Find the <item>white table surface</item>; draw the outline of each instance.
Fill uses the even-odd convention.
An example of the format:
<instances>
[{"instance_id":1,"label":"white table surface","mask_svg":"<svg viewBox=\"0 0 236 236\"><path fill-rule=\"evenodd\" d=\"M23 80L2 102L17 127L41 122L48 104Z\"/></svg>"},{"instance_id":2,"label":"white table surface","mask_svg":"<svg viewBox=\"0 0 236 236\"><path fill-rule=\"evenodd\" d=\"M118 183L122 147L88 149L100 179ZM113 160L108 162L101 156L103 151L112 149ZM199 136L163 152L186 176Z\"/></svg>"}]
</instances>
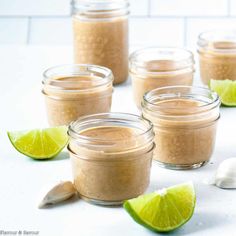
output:
<instances>
[{"instance_id":1,"label":"white table surface","mask_svg":"<svg viewBox=\"0 0 236 236\"><path fill-rule=\"evenodd\" d=\"M19 230L38 231L40 236L132 236L146 236L157 235L135 223L121 207L116 208L95 206L87 203L82 200L73 200L53 208L40 210L37 208L38 198L42 188L49 183L56 183L57 181L71 179L70 163L67 152L62 153L56 158L49 161L35 161L17 152L11 145L6 134L6 130L17 130L46 127L47 123L43 98L40 92L43 69L54 65L71 62L71 47L42 47L30 46L26 47L6 46L0 46L0 53L0 165L0 235L4 235L1 230L10 231ZM191 180L194 184L197 196L196 208L192 219L180 229L172 233L172 235L221 235L234 236L236 227L236 190L224 190L203 184L203 180L211 177L222 160L231 157L236 157L236 108L221 108L221 118L219 123L215 151L209 164L199 169L188 171L176 171L159 168L153 161L150 186L147 192ZM115 87L112 110L138 113L133 103L130 81L125 84Z\"/></svg>"}]
</instances>

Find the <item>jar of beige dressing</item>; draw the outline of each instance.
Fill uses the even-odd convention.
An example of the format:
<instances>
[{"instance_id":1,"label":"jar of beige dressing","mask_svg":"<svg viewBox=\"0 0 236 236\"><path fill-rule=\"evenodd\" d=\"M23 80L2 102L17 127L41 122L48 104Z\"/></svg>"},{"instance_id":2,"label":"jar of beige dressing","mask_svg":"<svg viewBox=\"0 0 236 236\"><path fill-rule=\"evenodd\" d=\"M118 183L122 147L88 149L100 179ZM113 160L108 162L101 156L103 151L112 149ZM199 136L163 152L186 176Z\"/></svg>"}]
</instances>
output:
<instances>
[{"instance_id":1,"label":"jar of beige dressing","mask_svg":"<svg viewBox=\"0 0 236 236\"><path fill-rule=\"evenodd\" d=\"M153 89L165 86L182 85L192 85L194 72L194 62L193 55L191 52L184 49L176 48L146 48L136 51L130 55L129 61L130 69L130 73L132 80L133 94L136 105L141 109L141 103L144 93Z\"/></svg>"},{"instance_id":2,"label":"jar of beige dressing","mask_svg":"<svg viewBox=\"0 0 236 236\"><path fill-rule=\"evenodd\" d=\"M217 122L220 116L219 113L219 109L220 103L218 95L206 88L187 86L171 86L153 90L145 94L142 104L142 108L143 116L152 122L154 126L156 148L154 152L154 158L161 166L172 169L188 169L197 168L207 163L211 157L214 147L216 132Z\"/></svg>"},{"instance_id":3,"label":"jar of beige dressing","mask_svg":"<svg viewBox=\"0 0 236 236\"><path fill-rule=\"evenodd\" d=\"M128 0L98 0L100 1L92 0L72 0L72 6L73 11L72 13L74 38L74 57L75 63L86 63L104 66L112 70L114 77L114 84L118 84L124 82L128 76L128 24L129 4Z\"/></svg>"},{"instance_id":4,"label":"jar of beige dressing","mask_svg":"<svg viewBox=\"0 0 236 236\"><path fill-rule=\"evenodd\" d=\"M57 66L49 69L44 72L43 88L41 92L45 95L46 108L48 116L48 121L51 126L67 125L72 121L77 119L81 116L86 115L103 112L109 112L111 107L113 87L112 85L113 77L111 70L104 67L93 65L77 65L74 64L70 65Z\"/></svg>"},{"instance_id":5,"label":"jar of beige dressing","mask_svg":"<svg viewBox=\"0 0 236 236\"><path fill-rule=\"evenodd\" d=\"M202 81L205 85L209 83L210 79L219 80L223 80L227 79L232 80L236 80L236 31L223 31L225 30L219 31L213 31L205 32L199 35L198 42L198 49L200 69L200 73Z\"/></svg>"},{"instance_id":6,"label":"jar of beige dressing","mask_svg":"<svg viewBox=\"0 0 236 236\"><path fill-rule=\"evenodd\" d=\"M145 119L135 115L120 113L102 113L83 117L70 124L68 133L70 138L68 148L70 155L74 179L74 184L80 195L84 199L92 203L104 205L116 205L121 204L124 200L136 197L144 193L149 184L150 172L153 150L155 146L153 142L154 136L152 124Z\"/></svg>"}]
</instances>

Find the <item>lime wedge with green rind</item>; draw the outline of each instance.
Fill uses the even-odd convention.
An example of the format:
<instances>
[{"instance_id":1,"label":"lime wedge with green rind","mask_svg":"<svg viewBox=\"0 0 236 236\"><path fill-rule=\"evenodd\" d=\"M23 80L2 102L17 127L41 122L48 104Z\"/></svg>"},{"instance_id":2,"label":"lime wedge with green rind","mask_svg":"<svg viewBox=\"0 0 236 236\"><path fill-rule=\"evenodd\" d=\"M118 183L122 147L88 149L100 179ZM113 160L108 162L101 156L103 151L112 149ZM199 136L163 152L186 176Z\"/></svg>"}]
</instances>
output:
<instances>
[{"instance_id":1,"label":"lime wedge with green rind","mask_svg":"<svg viewBox=\"0 0 236 236\"><path fill-rule=\"evenodd\" d=\"M210 84L209 85L211 90L215 91L219 96L221 100L222 104L226 105L227 106L236 106L236 81L228 80L210 80Z\"/></svg>"},{"instance_id":2,"label":"lime wedge with green rind","mask_svg":"<svg viewBox=\"0 0 236 236\"><path fill-rule=\"evenodd\" d=\"M194 188L192 183L185 183L164 189L148 194L140 196L136 198L125 201L124 207L134 220L145 227L154 231L161 232L168 232L178 228L187 222L192 216L194 211L196 198Z\"/></svg>"},{"instance_id":3,"label":"lime wedge with green rind","mask_svg":"<svg viewBox=\"0 0 236 236\"><path fill-rule=\"evenodd\" d=\"M16 150L25 155L34 159L49 159L54 157L59 154L64 147L65 147L68 142L67 127L65 126L56 127L43 129L39 129L24 131L19 131L7 132L9 138L12 144Z\"/></svg>"}]
</instances>

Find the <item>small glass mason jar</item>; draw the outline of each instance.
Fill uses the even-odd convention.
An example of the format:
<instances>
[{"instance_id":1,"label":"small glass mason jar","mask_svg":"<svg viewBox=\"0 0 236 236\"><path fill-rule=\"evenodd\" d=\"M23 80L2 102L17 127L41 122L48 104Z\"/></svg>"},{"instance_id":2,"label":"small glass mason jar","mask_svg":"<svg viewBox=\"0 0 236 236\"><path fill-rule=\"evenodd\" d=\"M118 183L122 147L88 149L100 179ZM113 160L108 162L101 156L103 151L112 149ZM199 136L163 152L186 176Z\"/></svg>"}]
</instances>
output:
<instances>
[{"instance_id":1,"label":"small glass mason jar","mask_svg":"<svg viewBox=\"0 0 236 236\"><path fill-rule=\"evenodd\" d=\"M136 197L144 193L149 184L150 174L150 170L152 159L153 150L155 146L153 142L154 136L152 124L147 120L135 115L123 113L102 113L83 117L70 124L68 133L70 138L68 148L70 155L74 180L74 185L82 198L92 203L104 205L120 205L124 200Z\"/></svg>"},{"instance_id":2,"label":"small glass mason jar","mask_svg":"<svg viewBox=\"0 0 236 236\"><path fill-rule=\"evenodd\" d=\"M100 1L92 0L72 0L72 11L74 42L74 57L75 63L85 63L101 65L111 69L114 75L114 84L118 84L127 80L128 76L128 26L129 4L129 0L98 0Z\"/></svg>"},{"instance_id":3,"label":"small glass mason jar","mask_svg":"<svg viewBox=\"0 0 236 236\"><path fill-rule=\"evenodd\" d=\"M143 95L147 92L156 88L167 86L182 85L192 85L194 73L194 61L193 54L189 51L179 48L158 48L152 47L150 48L146 48L136 51L130 55L129 60L130 69L130 73L132 80L133 93L135 102L139 109L141 105Z\"/></svg>"},{"instance_id":4,"label":"small glass mason jar","mask_svg":"<svg viewBox=\"0 0 236 236\"><path fill-rule=\"evenodd\" d=\"M152 122L154 126L156 148L154 152L154 159L157 160L160 166L172 169L189 169L201 167L208 162L212 154L214 147L216 132L217 122L220 116L219 111L220 101L218 95L206 88L187 86L170 86L153 90L145 94L142 104L142 112L144 117Z\"/></svg>"},{"instance_id":5,"label":"small glass mason jar","mask_svg":"<svg viewBox=\"0 0 236 236\"><path fill-rule=\"evenodd\" d=\"M53 67L44 72L43 88L42 91L45 97L46 106L48 117L48 121L51 126L67 125L72 121L78 119L79 116L105 112L109 112L111 108L113 87L112 85L113 77L111 70L104 67L93 65L71 64L73 65L65 65Z\"/></svg>"},{"instance_id":6,"label":"small glass mason jar","mask_svg":"<svg viewBox=\"0 0 236 236\"><path fill-rule=\"evenodd\" d=\"M227 79L232 80L236 80L236 31L223 31L225 30L219 31L211 31L205 32L200 34L198 38L198 49L200 69L200 73L203 84L209 84L210 79L219 80L223 80Z\"/></svg>"}]
</instances>

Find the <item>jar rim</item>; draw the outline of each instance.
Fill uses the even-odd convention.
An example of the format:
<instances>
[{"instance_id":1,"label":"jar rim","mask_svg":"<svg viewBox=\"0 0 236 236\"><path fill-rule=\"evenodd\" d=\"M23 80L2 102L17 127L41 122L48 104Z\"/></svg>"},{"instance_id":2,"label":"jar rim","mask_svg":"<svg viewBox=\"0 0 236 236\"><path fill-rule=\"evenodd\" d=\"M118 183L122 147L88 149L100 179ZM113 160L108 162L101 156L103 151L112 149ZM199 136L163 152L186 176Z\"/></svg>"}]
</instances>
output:
<instances>
[{"instance_id":1,"label":"jar rim","mask_svg":"<svg viewBox=\"0 0 236 236\"><path fill-rule=\"evenodd\" d=\"M194 57L192 52L188 50L183 48L173 47L147 47L134 51L129 57L130 71L145 69L147 72L154 73L166 73L185 69L189 67L193 68L194 62Z\"/></svg>"},{"instance_id":2,"label":"jar rim","mask_svg":"<svg viewBox=\"0 0 236 236\"><path fill-rule=\"evenodd\" d=\"M68 128L68 135L72 138L81 140L83 142L101 142L105 144L111 143L111 141L106 139L90 137L79 134L81 130L82 131L88 129L87 125L94 125L95 129L97 127L106 127L109 125L102 125L101 126L102 122L112 124L108 127L124 127L141 129L137 127L137 124L142 124L143 129L141 133L135 134L135 139L142 136L147 135L151 135L151 139L154 136L153 131L153 126L151 122L145 118L140 116L128 113L114 112L109 112L107 113L102 113L89 115L81 117L75 121L71 122ZM112 139L112 142L124 142L124 139L119 138L117 139ZM131 125L130 126L127 124L131 123ZM147 141L149 141L148 138Z\"/></svg>"},{"instance_id":3,"label":"jar rim","mask_svg":"<svg viewBox=\"0 0 236 236\"><path fill-rule=\"evenodd\" d=\"M72 0L71 3L74 7L79 7L77 8L83 7L92 10L111 10L118 9L126 7L130 6L129 5L129 1L127 0L108 0L110 1L104 0Z\"/></svg>"},{"instance_id":4,"label":"jar rim","mask_svg":"<svg viewBox=\"0 0 236 236\"><path fill-rule=\"evenodd\" d=\"M235 53L236 51L236 29L228 30L223 29L219 29L217 30L213 30L205 31L199 34L198 39L197 46L198 44L198 50L201 51L201 49L207 49L215 52L224 53L224 52L231 53Z\"/></svg>"},{"instance_id":5,"label":"jar rim","mask_svg":"<svg viewBox=\"0 0 236 236\"><path fill-rule=\"evenodd\" d=\"M116 161L119 162L123 159L125 159L125 161L132 161L140 157L140 155L133 155L128 152L130 150L125 150L125 158L123 157L122 159L121 157L117 158L117 154L121 154L122 153L113 152L115 153L110 152L106 153L109 155L109 158L106 157L106 155L105 153L103 157L100 156L99 158L95 157L91 158L92 157L88 158L85 156L78 155L77 153L73 151L69 144L67 146L67 149L74 157L85 160L90 160L100 162L106 161L107 162L112 162ZM156 148L156 144L153 142L149 149L144 152L144 154L150 153ZM142 155L142 159L143 157L146 158L150 159L153 157L146 157Z\"/></svg>"},{"instance_id":6,"label":"jar rim","mask_svg":"<svg viewBox=\"0 0 236 236\"><path fill-rule=\"evenodd\" d=\"M170 111L170 115L172 110L178 111L178 109L180 111L184 108L169 106L161 106L151 100L155 98L155 99L159 98L162 102L165 99L177 98L179 99L183 98L187 99L191 99L190 95L194 96L201 95L207 97L206 93L207 94L212 98L210 101L206 102L203 103L193 109L189 114L183 116L191 116L196 114L197 113L206 111L208 109L213 109L218 106L220 105L220 101L219 97L217 93L207 88L198 86L184 86L180 85L178 86L168 86L155 89L145 93L143 97L143 100L141 106L146 108L149 106L148 110L158 110L164 113L164 114ZM187 95L183 97L181 97L181 91L173 91L171 94L170 90L181 90L192 91L185 94ZM158 92L161 92L166 90L170 92L166 93L161 93L158 96ZM192 100L194 100L199 101L196 99L192 98ZM190 93L193 91L194 89L194 93ZM201 91L204 94L200 94Z\"/></svg>"},{"instance_id":7,"label":"jar rim","mask_svg":"<svg viewBox=\"0 0 236 236\"><path fill-rule=\"evenodd\" d=\"M70 92L88 91L89 90L106 85L112 82L114 78L111 70L105 67L96 65L88 64L62 64L64 65L59 65L52 67L51 67L44 71L43 75L44 79L43 78L42 84L51 88L51 89L62 90L63 90L64 92L63 86L65 83L71 85L71 89L66 89L65 91ZM89 76L94 77L94 80L89 81L94 83L92 85L90 83L88 87L88 81L86 80L72 81L59 80L59 78L70 77L75 77L78 76ZM76 85L81 85L85 86L81 88L79 87L76 88Z\"/></svg>"},{"instance_id":8,"label":"jar rim","mask_svg":"<svg viewBox=\"0 0 236 236\"><path fill-rule=\"evenodd\" d=\"M130 3L129 5L129 0L108 0L110 1L104 0L71 0L71 4L75 13L85 14L85 15L94 17L95 16L103 15L103 17L101 18L111 17L111 14L115 16L125 15L129 14L129 9Z\"/></svg>"}]
</instances>

